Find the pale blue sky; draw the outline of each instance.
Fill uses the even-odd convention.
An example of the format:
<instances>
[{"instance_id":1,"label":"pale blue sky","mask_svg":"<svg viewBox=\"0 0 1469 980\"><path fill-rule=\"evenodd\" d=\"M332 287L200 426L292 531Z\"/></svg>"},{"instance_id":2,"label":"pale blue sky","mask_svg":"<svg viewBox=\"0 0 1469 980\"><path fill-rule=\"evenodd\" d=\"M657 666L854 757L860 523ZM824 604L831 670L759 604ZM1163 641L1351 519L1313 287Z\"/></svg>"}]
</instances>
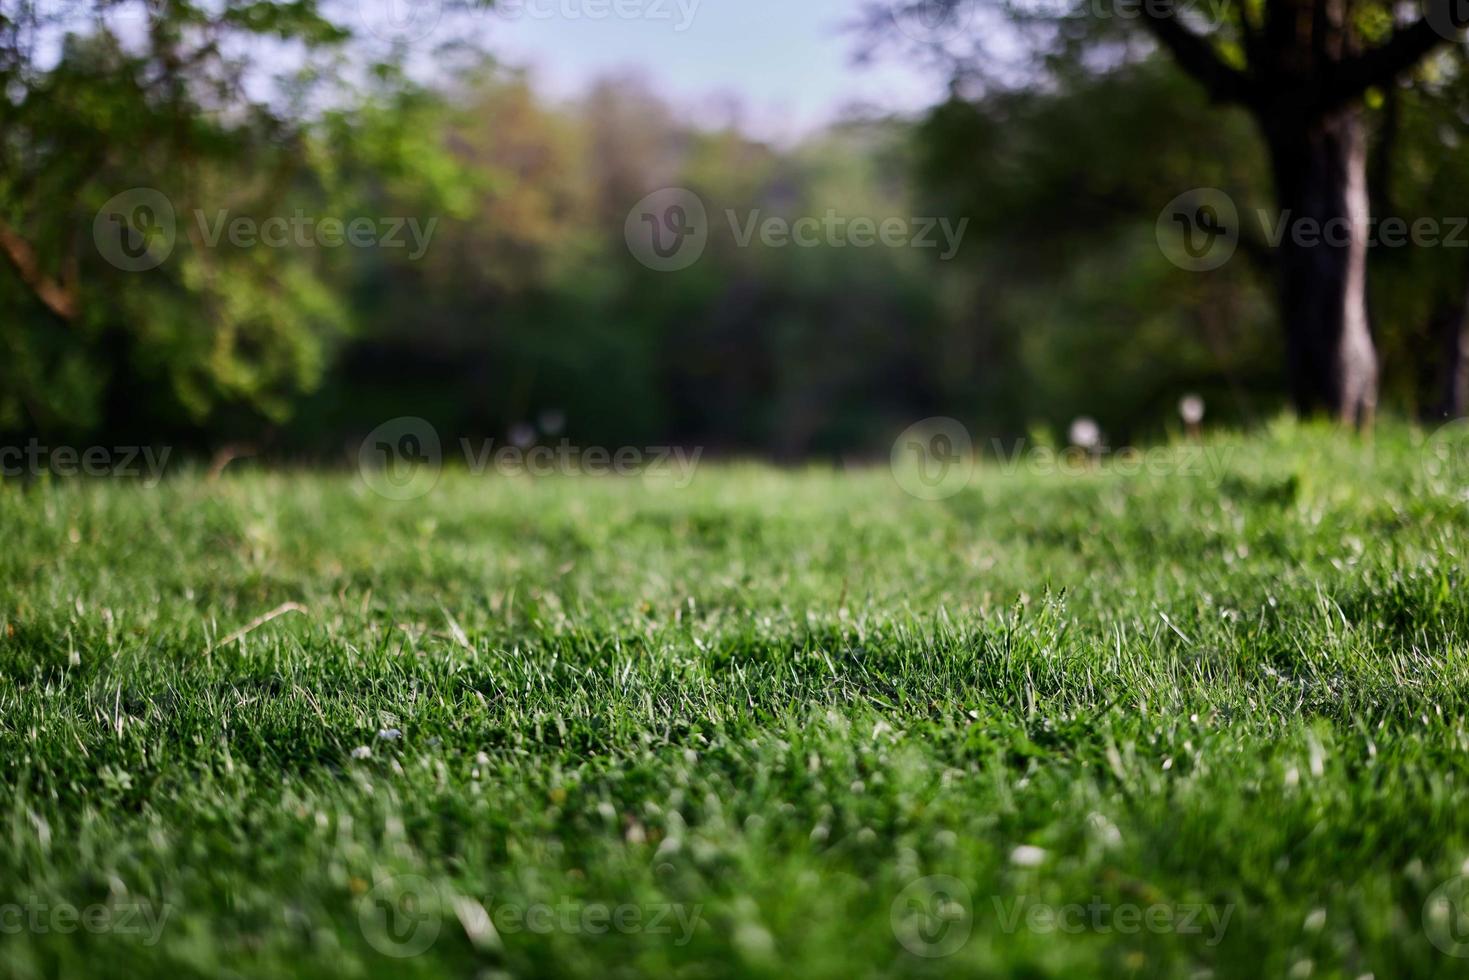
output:
<instances>
[{"instance_id":1,"label":"pale blue sky","mask_svg":"<svg viewBox=\"0 0 1469 980\"><path fill-rule=\"evenodd\" d=\"M465 29L506 62L531 66L542 89L554 97L576 96L596 76L632 68L647 76L661 95L680 106L706 109L734 97L742 105L744 123L762 136L791 139L837 116L845 106L859 103L906 111L927 105L944 94L945 79L914 67L912 60L889 54L870 66L857 66L854 56L865 42L858 32L845 29L862 14L862 0L501 0L502 11L446 19L433 34ZM621 19L611 12L619 2L645 15Z\"/></svg>"},{"instance_id":2,"label":"pale blue sky","mask_svg":"<svg viewBox=\"0 0 1469 980\"><path fill-rule=\"evenodd\" d=\"M857 65L856 56L871 40L855 27L867 0L488 0L426 0L338 0L334 11L352 21L370 43L407 42L420 69L432 75L438 45L458 40L484 47L508 64L530 68L539 88L553 98L576 97L597 77L632 70L640 73L673 105L724 120L731 100L740 105L743 126L757 135L777 140L792 140L839 116L847 106L860 105L890 111L920 110L945 95L947 80L942 74L921 68L912 53L889 48L867 65ZM109 19L124 34L142 28L143 8L126 8Z\"/></svg>"}]
</instances>

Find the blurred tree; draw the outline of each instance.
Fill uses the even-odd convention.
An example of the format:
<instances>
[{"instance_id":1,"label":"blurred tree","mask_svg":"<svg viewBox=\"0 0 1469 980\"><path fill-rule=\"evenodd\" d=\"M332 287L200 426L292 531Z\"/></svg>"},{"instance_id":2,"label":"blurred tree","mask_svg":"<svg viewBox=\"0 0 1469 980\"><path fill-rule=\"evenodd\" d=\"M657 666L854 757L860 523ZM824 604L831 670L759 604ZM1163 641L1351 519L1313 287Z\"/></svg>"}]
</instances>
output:
<instances>
[{"instance_id":1,"label":"blurred tree","mask_svg":"<svg viewBox=\"0 0 1469 980\"><path fill-rule=\"evenodd\" d=\"M1271 160L1277 209L1296 228L1309 220L1321 237L1287 232L1276 249L1292 394L1302 413L1323 409L1344 421L1369 424L1377 404L1379 367L1369 325L1366 292L1370 206L1367 176L1367 141L1361 101L1371 87L1390 85L1451 39L1452 30L1462 27L1458 0L1428 0L1424 15L1406 27L1394 27L1392 4L1343 0L1235 0L1227 6L1228 14L1209 34L1191 29L1175 3L1143 3L1143 21L1179 64L1218 101L1246 106L1262 132Z\"/></svg>"},{"instance_id":2,"label":"blurred tree","mask_svg":"<svg viewBox=\"0 0 1469 980\"><path fill-rule=\"evenodd\" d=\"M1374 214L1381 229L1389 219L1406 228L1421 226L1439 229L1437 247L1393 247L1396 240L1380 234L1372 254L1370 295L1374 329L1385 366L1396 364L1395 398L1428 420L1462 416L1469 408L1469 310L1465 306L1469 283L1469 232L1463 225L1469 185L1469 156L1463 152L1464 123L1469 117L1469 59L1459 46L1441 72L1424 72L1384 88L1380 99L1380 119L1370 172Z\"/></svg>"},{"instance_id":3,"label":"blurred tree","mask_svg":"<svg viewBox=\"0 0 1469 980\"><path fill-rule=\"evenodd\" d=\"M1387 0L1219 0L1208 5L1152 0L1138 4L1021 0L981 6L970 0L896 0L880 7L926 49L955 63L959 77L978 81L985 91L1043 87L1086 73L1108 73L1139 58L1124 27L1136 19L1216 103L1244 107L1267 145L1276 205L1287 232L1270 252L1278 284L1278 305L1293 400L1301 413L1324 411L1349 422L1369 422L1377 402L1379 365L1367 314L1367 247L1370 218L1364 100L1374 88L1394 84L1447 44L1463 24L1459 0L1427 0L1424 16L1396 27L1397 6Z\"/></svg>"},{"instance_id":4,"label":"blurred tree","mask_svg":"<svg viewBox=\"0 0 1469 980\"><path fill-rule=\"evenodd\" d=\"M206 5L180 0L105 0L76 4L7 0L0 4L0 296L8 312L0 321L0 429L78 430L96 427L104 415L117 430L128 417L158 436L147 420L182 418L194 424L237 408L272 418L284 418L297 391L314 383L326 365L320 339L341 326L341 313L310 268L293 250L212 248L190 217L276 201L300 172L303 140L291 112L311 78L299 53L332 50L348 35L320 14L316 0L240 0ZM269 50L286 77L266 95L251 98L246 91L269 80L246 51Z\"/></svg>"},{"instance_id":5,"label":"blurred tree","mask_svg":"<svg viewBox=\"0 0 1469 980\"><path fill-rule=\"evenodd\" d=\"M1245 259L1203 276L1176 269L1159 251L1155 235L1160 187L1225 187L1244 207L1268 196L1268 176L1253 155L1238 150L1249 137L1249 120L1240 112L1211 116L1194 88L1158 59L1114 65L1110 71L1061 72L1042 86L990 90L973 99L956 95L933 112L917 132L919 172L934 211L972 216L971 244L946 277L965 283L973 299L959 315L984 353L983 415L1003 431L1025 431L1036 422L1061 432L1076 415L1094 416L1114 438L1155 429L1172 417L1180 392L1193 390L1207 397L1212 419L1242 421L1275 409L1280 346L1266 326L1270 303L1259 283L1269 260L1265 241L1243 241Z\"/></svg>"},{"instance_id":6,"label":"blurred tree","mask_svg":"<svg viewBox=\"0 0 1469 980\"><path fill-rule=\"evenodd\" d=\"M1211 420L1245 421L1277 405L1283 332L1271 329L1267 280L1277 262L1262 235L1245 236L1241 260L1204 277L1179 270L1156 247L1159 188L1220 187L1250 210L1270 200L1272 171L1249 147L1259 114L1246 106L1210 113L1203 94L1140 32L1106 18L1008 15L1006 40L1034 34L1041 59L968 58L949 99L916 128L905 120L854 116L787 147L675 111L635 77L608 78L575 104L546 103L523 76L466 47L437 61L433 85L412 81L399 60L375 64L307 6L272 15L274 4L95 1L58 12L3 0L0 124L0 430L84 431L210 444L268 438L275 452L335 453L389 416L424 415L451 437L510 433L608 446L669 441L793 458L877 452L912 418L953 413L987 437L1095 416L1114 440L1158 432L1186 389L1207 396ZM1462 213L1465 155L1453 152L1468 109L1460 61L1444 59L1361 97L1382 124L1366 171L1376 213L1413 217ZM1462 351L1466 268L1450 249L1378 251L1371 264L1374 340L1392 396L1425 412L1452 393L1455 375L1421 369L1423 349ZM263 222L291 215L413 217L433 232L422 254L382 248L258 247L212 239L221 215ZM737 230L828 215L841 221L942 216L966 229L950 262L923 248L766 244ZM702 258L676 274L645 268L624 239L624 218L647 193L684 186L705 203L710 231ZM157 193L179 217L168 260L138 272L106 251L98 222L138 257L153 258L150 215L112 203L140 188ZM1227 64L1246 64L1223 32L1212 42Z\"/></svg>"}]
</instances>

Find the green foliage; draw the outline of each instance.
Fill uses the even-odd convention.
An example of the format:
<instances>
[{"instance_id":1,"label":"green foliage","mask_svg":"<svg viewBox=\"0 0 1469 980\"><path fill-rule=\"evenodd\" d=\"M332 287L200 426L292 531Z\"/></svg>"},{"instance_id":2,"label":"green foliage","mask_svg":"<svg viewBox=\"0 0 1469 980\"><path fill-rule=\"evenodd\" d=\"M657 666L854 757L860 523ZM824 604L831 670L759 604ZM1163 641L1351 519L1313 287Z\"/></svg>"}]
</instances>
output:
<instances>
[{"instance_id":1,"label":"green foliage","mask_svg":"<svg viewBox=\"0 0 1469 980\"><path fill-rule=\"evenodd\" d=\"M918 133L923 178L939 209L974 215L975 248L965 252L959 273L974 299L965 326L986 354L994 381L985 408L1013 432L1036 420L1059 427L1079 415L1093 416L1112 432L1148 430L1171 418L1180 391L1203 392L1214 415L1244 420L1274 411L1279 352L1270 321L1269 283L1246 248L1234 262L1205 276L1169 265L1156 238L1155 219L1172 197L1194 187L1217 187L1230 194L1245 215L1267 202L1270 193L1247 118L1208 110L1195 88L1164 62L1152 60L1100 74L1082 74L1048 90L1003 92L973 101L955 99L935 110Z\"/></svg>"},{"instance_id":2,"label":"green foliage","mask_svg":"<svg viewBox=\"0 0 1469 980\"><path fill-rule=\"evenodd\" d=\"M39 274L68 295L74 314L48 303L11 253L0 258L0 297L8 312L0 322L0 430L64 432L229 430L232 413L278 422L289 416L302 392L317 386L329 363L331 342L351 320L313 255L294 249L235 249L205 240L200 231L219 213L264 218L277 211L304 179L308 135L275 95L250 98L242 93L268 81L250 60L224 54L231 44L257 45L278 65L337 46L348 36L305 0L287 3L229 3L207 9L184 3L105 4L107 17L40 16L26 3L6 25L0 57L0 223L34 255ZM109 262L94 238L93 220L114 196L139 187L157 191L171 204L177 236L172 252L156 270L126 271ZM130 12L146 32L116 27ZM312 203L343 209L344 201L315 195ZM52 42L60 48L54 63L42 60Z\"/></svg>"},{"instance_id":3,"label":"green foliage","mask_svg":"<svg viewBox=\"0 0 1469 980\"><path fill-rule=\"evenodd\" d=\"M1009 78L986 75L991 62L959 62L952 97L919 120L852 118L786 147L766 145L736 127L688 120L634 79L608 78L577 103L550 105L522 75L469 50L444 51L432 84L416 81L401 60L373 61L312 3L143 4L148 32L114 30L110 18L45 20L57 57L45 61L22 25L0 38L0 222L33 248L46 279L75 286L76 316L58 315L12 259L0 258L0 432L164 437L199 450L238 440L279 452L323 456L393 415L424 415L452 434L497 434L544 416L565 417L565 435L583 443L678 442L791 458L884 452L892 435L919 416L954 414L985 435L1063 429L1077 415L1094 416L1115 440L1152 437L1171 424L1184 391L1204 395L1211 419L1245 423L1272 415L1283 397L1269 249L1259 234L1271 195L1260 139L1243 113L1216 110L1166 59L1136 41L1136 23L1018 6L1003 10L1005 29L1033 45ZM1378 212L1442 218L1461 212L1462 154L1454 151L1464 102L1461 56L1435 60L1393 99L1370 94L1383 151L1373 155ZM1389 405L1421 414L1441 392L1441 324L1464 304L1465 266L1454 248L1374 250L1371 298ZM945 220L965 231L951 262L921 249L740 245L735 230L751 221L825 216ZM1208 275L1177 270L1159 249L1154 223L1168 200L1197 186L1224 189L1246 220L1239 256ZM222 214L259 223L298 215L338 221L412 219L429 232L422 256L391 248L237 245L200 234ZM705 202L711 234L703 259L675 275L638 265L622 237L633 204L663 187L688 187ZM122 272L93 244L93 218L116 193L155 187L173 203L180 231L172 254L156 270ZM1235 42L1244 5L1226 4L1216 39ZM224 57L223 39L255 46L256 58Z\"/></svg>"},{"instance_id":4,"label":"green foliage","mask_svg":"<svg viewBox=\"0 0 1469 980\"><path fill-rule=\"evenodd\" d=\"M1464 188L1469 185L1469 159L1462 149L1463 120L1469 111L1469 78L1464 71L1465 59L1462 50L1437 73L1389 93L1397 104L1389 106L1384 98L1376 99L1379 125L1377 227L1389 219L1401 220L1409 229L1425 218L1433 229L1434 247L1377 246L1372 255L1373 314L1394 399L1428 417L1438 410L1445 388L1444 331L1458 324L1469 296L1469 231L1463 223L1468 218Z\"/></svg>"},{"instance_id":5,"label":"green foliage","mask_svg":"<svg viewBox=\"0 0 1469 980\"><path fill-rule=\"evenodd\" d=\"M361 139L360 128L334 133L346 115L331 118L319 150L323 172L371 187L381 212L442 215L432 247L419 261L383 268L373 255L356 255L343 277L347 305L359 314L360 331L342 357L342 369L283 436L309 446L333 445L341 431L366 431L386 417L412 412L457 433L496 433L549 412L566 417L569 437L602 444L673 439L794 456L880 444L919 401L972 404L972 369L936 358L946 327L932 292L933 256L902 249L774 248L738 241L737 225L835 212L843 219L915 216L905 125L855 122L781 151L732 129L710 130L679 122L665 105L634 82L609 81L571 108L550 108L512 71L473 63L436 93L416 92L408 105L371 100L375 115L413 143ZM630 254L622 231L628 212L646 193L665 186L686 186L704 201L709 221L709 248L695 265L674 275L649 271ZM453 207L429 204L393 184L394 158L412 158L422 174L435 147L449 156Z\"/></svg>"}]
</instances>

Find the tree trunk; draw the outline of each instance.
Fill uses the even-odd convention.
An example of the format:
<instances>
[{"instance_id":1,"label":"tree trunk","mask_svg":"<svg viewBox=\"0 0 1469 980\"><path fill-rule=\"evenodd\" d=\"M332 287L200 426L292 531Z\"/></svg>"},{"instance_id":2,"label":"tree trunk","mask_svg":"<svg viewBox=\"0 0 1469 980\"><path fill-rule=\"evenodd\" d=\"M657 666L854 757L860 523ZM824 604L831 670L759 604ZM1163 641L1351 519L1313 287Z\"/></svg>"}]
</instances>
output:
<instances>
[{"instance_id":1,"label":"tree trunk","mask_svg":"<svg viewBox=\"0 0 1469 980\"><path fill-rule=\"evenodd\" d=\"M1366 300L1366 258L1369 212L1364 125L1358 109L1348 107L1321 118L1304 120L1292 113L1262 120L1272 160L1279 217L1277 257L1282 321L1285 332L1291 388L1297 410L1303 415L1325 412L1345 423L1369 427L1377 404L1378 362L1369 327Z\"/></svg>"},{"instance_id":2,"label":"tree trunk","mask_svg":"<svg viewBox=\"0 0 1469 980\"><path fill-rule=\"evenodd\" d=\"M1469 413L1469 296L1465 301L1447 312L1440 322L1443 333L1445 374L1443 380L1442 398L1438 410L1439 418L1458 419Z\"/></svg>"}]
</instances>

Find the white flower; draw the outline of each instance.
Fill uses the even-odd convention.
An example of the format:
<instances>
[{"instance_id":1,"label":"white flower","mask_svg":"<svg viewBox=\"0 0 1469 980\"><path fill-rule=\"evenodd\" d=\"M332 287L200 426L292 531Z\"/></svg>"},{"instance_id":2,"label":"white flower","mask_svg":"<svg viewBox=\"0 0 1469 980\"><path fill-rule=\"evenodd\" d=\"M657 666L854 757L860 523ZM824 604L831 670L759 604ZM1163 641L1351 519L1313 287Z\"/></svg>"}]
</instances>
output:
<instances>
[{"instance_id":1,"label":"white flower","mask_svg":"<svg viewBox=\"0 0 1469 980\"><path fill-rule=\"evenodd\" d=\"M401 738L402 734L401 730L394 728L378 730L377 736L380 740L391 741L397 740Z\"/></svg>"},{"instance_id":2,"label":"white flower","mask_svg":"<svg viewBox=\"0 0 1469 980\"><path fill-rule=\"evenodd\" d=\"M1019 845L1011 853L1010 862L1018 867L1032 868L1041 865L1047 859L1047 853L1044 849L1029 845Z\"/></svg>"},{"instance_id":3,"label":"white flower","mask_svg":"<svg viewBox=\"0 0 1469 980\"><path fill-rule=\"evenodd\" d=\"M371 758L372 752L368 746L362 745L351 750L351 757L354 759L364 759Z\"/></svg>"},{"instance_id":4,"label":"white flower","mask_svg":"<svg viewBox=\"0 0 1469 980\"><path fill-rule=\"evenodd\" d=\"M1197 426L1205 416L1205 403L1202 397L1195 394L1187 394L1179 401L1179 413L1184 422L1190 426Z\"/></svg>"},{"instance_id":5,"label":"white flower","mask_svg":"<svg viewBox=\"0 0 1469 980\"><path fill-rule=\"evenodd\" d=\"M1071 444L1086 449L1094 449L1100 446L1102 433L1098 425L1091 417L1081 416L1072 422L1069 431L1069 439Z\"/></svg>"}]
</instances>

